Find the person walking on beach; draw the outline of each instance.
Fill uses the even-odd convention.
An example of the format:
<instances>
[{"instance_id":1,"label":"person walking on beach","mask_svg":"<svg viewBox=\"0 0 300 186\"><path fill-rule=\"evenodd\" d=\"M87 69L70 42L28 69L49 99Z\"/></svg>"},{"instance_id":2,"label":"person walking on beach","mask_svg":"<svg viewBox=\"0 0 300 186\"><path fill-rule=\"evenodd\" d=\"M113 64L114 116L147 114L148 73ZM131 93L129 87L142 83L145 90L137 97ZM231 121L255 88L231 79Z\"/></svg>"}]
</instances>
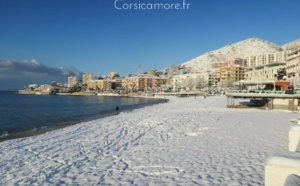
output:
<instances>
[{"instance_id":1,"label":"person walking on beach","mask_svg":"<svg viewBox=\"0 0 300 186\"><path fill-rule=\"evenodd\" d=\"M119 112L119 107L117 105L116 109L117 115Z\"/></svg>"}]
</instances>

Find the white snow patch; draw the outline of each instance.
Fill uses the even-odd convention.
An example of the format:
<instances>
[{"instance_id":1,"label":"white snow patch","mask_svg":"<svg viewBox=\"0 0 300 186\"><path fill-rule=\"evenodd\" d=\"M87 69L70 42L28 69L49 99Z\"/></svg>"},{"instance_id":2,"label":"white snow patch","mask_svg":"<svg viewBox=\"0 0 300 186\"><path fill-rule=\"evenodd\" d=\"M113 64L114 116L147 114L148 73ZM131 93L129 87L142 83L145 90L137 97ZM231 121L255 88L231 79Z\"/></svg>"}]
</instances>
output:
<instances>
[{"instance_id":1,"label":"white snow patch","mask_svg":"<svg viewBox=\"0 0 300 186\"><path fill-rule=\"evenodd\" d=\"M272 154L268 159L266 163L268 165L276 165L286 167L294 168L299 169L300 167L300 154L298 153L286 151L282 151Z\"/></svg>"},{"instance_id":2,"label":"white snow patch","mask_svg":"<svg viewBox=\"0 0 300 186\"><path fill-rule=\"evenodd\" d=\"M291 129L291 131L300 131L300 126L293 126Z\"/></svg>"},{"instance_id":3,"label":"white snow patch","mask_svg":"<svg viewBox=\"0 0 300 186\"><path fill-rule=\"evenodd\" d=\"M0 143L0 185L133 185L234 185L264 185L264 162L275 151L288 149L288 132L292 124L289 120L295 117L294 113L283 111L266 111L253 109L247 110L230 109L226 108L226 96L221 96L204 99L184 98L171 98L170 102L147 107L118 115L84 123L36 136L7 141Z\"/></svg>"}]
</instances>

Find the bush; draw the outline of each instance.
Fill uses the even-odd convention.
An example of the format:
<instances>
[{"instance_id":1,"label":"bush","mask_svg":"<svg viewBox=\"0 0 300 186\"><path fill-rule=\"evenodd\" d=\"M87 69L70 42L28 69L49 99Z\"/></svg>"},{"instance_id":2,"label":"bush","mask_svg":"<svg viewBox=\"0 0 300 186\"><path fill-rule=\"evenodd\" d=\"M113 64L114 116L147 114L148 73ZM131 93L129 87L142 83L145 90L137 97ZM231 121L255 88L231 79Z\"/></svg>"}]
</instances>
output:
<instances>
[{"instance_id":1,"label":"bush","mask_svg":"<svg viewBox=\"0 0 300 186\"><path fill-rule=\"evenodd\" d=\"M80 92L81 91L81 87L80 87L76 85L74 87L70 88L69 93Z\"/></svg>"}]
</instances>

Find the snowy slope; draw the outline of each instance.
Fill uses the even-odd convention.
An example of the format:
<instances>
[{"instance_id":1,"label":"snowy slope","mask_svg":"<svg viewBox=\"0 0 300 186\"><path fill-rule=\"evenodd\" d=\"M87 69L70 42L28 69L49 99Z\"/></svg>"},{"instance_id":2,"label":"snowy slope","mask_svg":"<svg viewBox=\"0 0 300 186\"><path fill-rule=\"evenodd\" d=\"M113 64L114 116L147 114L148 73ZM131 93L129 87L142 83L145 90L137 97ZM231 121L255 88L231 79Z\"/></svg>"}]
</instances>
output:
<instances>
[{"instance_id":1,"label":"snowy slope","mask_svg":"<svg viewBox=\"0 0 300 186\"><path fill-rule=\"evenodd\" d=\"M186 66L186 67L190 67L195 71L207 70L211 69L211 63L214 62L220 62L225 61L229 58L235 57L240 58L246 58L252 56L260 55L269 53L273 53L278 52L282 50L279 46L273 43L257 38L252 38L234 44L230 44L220 49L214 51L208 52L202 55L182 64Z\"/></svg>"},{"instance_id":2,"label":"snowy slope","mask_svg":"<svg viewBox=\"0 0 300 186\"><path fill-rule=\"evenodd\" d=\"M300 46L300 39L298 39L293 41L292 41L283 45L282 46L282 47L285 51L287 47Z\"/></svg>"},{"instance_id":3,"label":"snowy slope","mask_svg":"<svg viewBox=\"0 0 300 186\"><path fill-rule=\"evenodd\" d=\"M0 143L0 185L90 185L175 185L264 185L264 162L274 151L288 149L288 131L292 124L288 121L299 116L288 111L240 110L225 108L226 96L217 97L199 98L172 98L169 103L156 105L125 113L116 116L83 123L37 136L8 141Z\"/></svg>"}]
</instances>

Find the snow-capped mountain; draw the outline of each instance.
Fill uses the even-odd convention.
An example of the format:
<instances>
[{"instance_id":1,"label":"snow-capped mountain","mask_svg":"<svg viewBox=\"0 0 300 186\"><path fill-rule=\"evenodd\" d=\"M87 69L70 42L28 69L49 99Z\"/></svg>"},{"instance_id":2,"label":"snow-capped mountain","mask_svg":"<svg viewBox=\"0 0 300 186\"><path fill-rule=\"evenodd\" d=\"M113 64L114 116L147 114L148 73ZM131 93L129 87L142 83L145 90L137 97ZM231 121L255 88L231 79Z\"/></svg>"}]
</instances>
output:
<instances>
[{"instance_id":1,"label":"snow-capped mountain","mask_svg":"<svg viewBox=\"0 0 300 186\"><path fill-rule=\"evenodd\" d=\"M252 38L233 44L229 44L226 46L217 50L208 52L202 55L180 65L182 65L186 67L191 68L192 71L196 71L209 70L211 67L211 63L214 62L220 62L225 61L229 58L244 58L244 59L251 56L261 55L269 53L273 53L282 51L283 49L279 46L273 43L257 38Z\"/></svg>"},{"instance_id":2,"label":"snow-capped mountain","mask_svg":"<svg viewBox=\"0 0 300 186\"><path fill-rule=\"evenodd\" d=\"M283 50L284 49L285 50L289 47L300 46L300 39L298 39L293 41L292 41L281 46Z\"/></svg>"},{"instance_id":3,"label":"snow-capped mountain","mask_svg":"<svg viewBox=\"0 0 300 186\"><path fill-rule=\"evenodd\" d=\"M216 62L223 62L230 58L241 58L245 59L248 57L266 54L274 53L286 50L289 47L300 46L300 39L287 43L281 46L279 46L271 42L258 38L251 38L246 40L238 42L234 44L229 44L226 46L217 50L211 51L204 54L189 61L176 66L171 66L165 69L160 71L164 76L171 77L175 75L190 73L200 71L211 70L211 63Z\"/></svg>"}]
</instances>

